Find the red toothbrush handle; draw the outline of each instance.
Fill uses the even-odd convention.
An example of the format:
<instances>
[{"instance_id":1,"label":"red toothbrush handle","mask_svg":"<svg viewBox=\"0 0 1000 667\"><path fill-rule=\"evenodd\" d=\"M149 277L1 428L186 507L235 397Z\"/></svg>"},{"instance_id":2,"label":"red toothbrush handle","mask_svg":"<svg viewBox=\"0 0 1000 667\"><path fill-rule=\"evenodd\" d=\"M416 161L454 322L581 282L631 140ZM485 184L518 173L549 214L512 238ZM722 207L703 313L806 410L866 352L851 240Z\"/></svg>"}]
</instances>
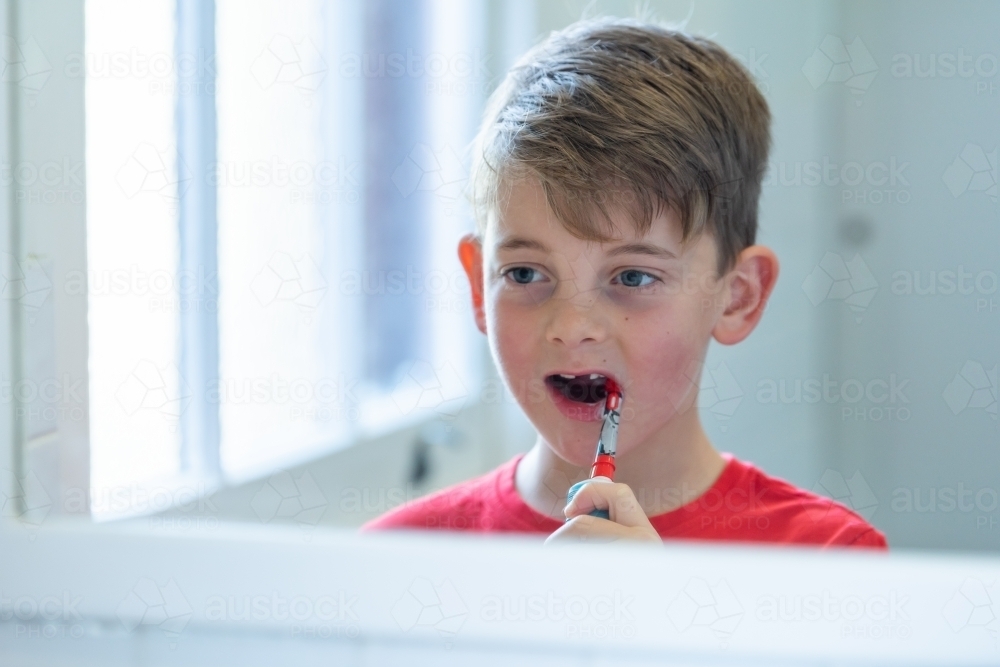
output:
<instances>
[{"instance_id":1,"label":"red toothbrush handle","mask_svg":"<svg viewBox=\"0 0 1000 667\"><path fill-rule=\"evenodd\" d=\"M605 477L610 480L614 480L615 464L615 460L613 455L605 454L599 454L596 458L591 471L591 478L598 477Z\"/></svg>"}]
</instances>

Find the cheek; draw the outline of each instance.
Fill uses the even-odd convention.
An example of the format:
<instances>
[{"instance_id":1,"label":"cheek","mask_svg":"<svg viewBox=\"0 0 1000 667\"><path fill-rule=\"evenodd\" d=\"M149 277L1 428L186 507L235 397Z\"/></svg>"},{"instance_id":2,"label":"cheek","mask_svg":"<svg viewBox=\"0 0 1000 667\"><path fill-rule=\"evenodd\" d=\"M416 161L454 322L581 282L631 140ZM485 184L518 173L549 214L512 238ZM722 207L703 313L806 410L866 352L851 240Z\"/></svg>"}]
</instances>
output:
<instances>
[{"instance_id":1,"label":"cheek","mask_svg":"<svg viewBox=\"0 0 1000 667\"><path fill-rule=\"evenodd\" d=\"M699 316L688 305L684 308L672 308L655 317L646 317L642 327L631 327L627 356L631 381L631 400L627 401L637 418L641 415L655 415L668 418L688 408L697 394L697 387L705 346L705 339L701 325L692 326Z\"/></svg>"},{"instance_id":2,"label":"cheek","mask_svg":"<svg viewBox=\"0 0 1000 667\"><path fill-rule=\"evenodd\" d=\"M492 300L487 306L489 341L496 365L508 383L511 390L520 395L523 388L534 378L535 368L535 359L540 349L538 338L538 329L531 314L523 310L501 300Z\"/></svg>"}]
</instances>

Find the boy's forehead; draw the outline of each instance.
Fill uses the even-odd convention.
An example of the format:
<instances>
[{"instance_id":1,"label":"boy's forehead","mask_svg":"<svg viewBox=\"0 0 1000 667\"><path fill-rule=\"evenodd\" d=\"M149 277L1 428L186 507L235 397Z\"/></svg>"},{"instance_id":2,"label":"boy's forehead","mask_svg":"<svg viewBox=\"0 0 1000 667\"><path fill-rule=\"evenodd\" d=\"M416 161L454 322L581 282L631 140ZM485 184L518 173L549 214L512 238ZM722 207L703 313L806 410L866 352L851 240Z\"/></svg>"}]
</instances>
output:
<instances>
[{"instance_id":1,"label":"boy's forehead","mask_svg":"<svg viewBox=\"0 0 1000 667\"><path fill-rule=\"evenodd\" d=\"M570 245L587 245L595 243L609 247L642 242L655 244L671 249L679 250L682 245L682 227L680 219L672 209L665 208L653 218L651 226L645 233L641 233L636 222L629 212L623 207L609 207L607 211L611 218L611 224L606 222L602 231L609 239L603 243L580 237L572 232L568 225L557 216L549 205L544 190L536 178L522 178L510 184L501 198L496 209L489 215L486 232L486 244L497 250L501 246L512 250L510 241L534 241L553 250ZM514 243L513 247L530 247L537 244ZM595 204L595 215L602 215Z\"/></svg>"}]
</instances>

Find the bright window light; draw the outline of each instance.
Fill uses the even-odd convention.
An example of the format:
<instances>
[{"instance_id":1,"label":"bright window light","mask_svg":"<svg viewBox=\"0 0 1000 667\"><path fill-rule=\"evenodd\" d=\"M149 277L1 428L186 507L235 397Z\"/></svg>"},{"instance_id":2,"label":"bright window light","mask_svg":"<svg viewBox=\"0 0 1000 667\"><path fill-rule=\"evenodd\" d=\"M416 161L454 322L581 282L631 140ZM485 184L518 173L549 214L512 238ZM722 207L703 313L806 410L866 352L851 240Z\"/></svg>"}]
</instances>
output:
<instances>
[{"instance_id":1,"label":"bright window light","mask_svg":"<svg viewBox=\"0 0 1000 667\"><path fill-rule=\"evenodd\" d=\"M178 238L176 217L178 181L190 177L177 169L174 122L174 4L172 0L145 0L141 3L89 0L86 4L86 49L80 63L86 77L87 240L89 305L91 463L93 509L96 515L111 510L113 493L120 499L128 496L131 488L177 474L179 467L178 417L188 393L177 372Z\"/></svg>"}]
</instances>

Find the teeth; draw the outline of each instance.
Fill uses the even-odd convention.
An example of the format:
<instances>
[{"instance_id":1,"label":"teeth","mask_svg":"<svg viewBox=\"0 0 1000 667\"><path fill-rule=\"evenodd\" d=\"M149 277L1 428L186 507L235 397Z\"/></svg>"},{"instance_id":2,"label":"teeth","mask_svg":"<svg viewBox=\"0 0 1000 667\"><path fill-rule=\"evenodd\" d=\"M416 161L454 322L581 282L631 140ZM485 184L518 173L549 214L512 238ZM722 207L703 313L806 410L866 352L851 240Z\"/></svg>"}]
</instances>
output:
<instances>
[{"instance_id":1,"label":"teeth","mask_svg":"<svg viewBox=\"0 0 1000 667\"><path fill-rule=\"evenodd\" d=\"M602 377L598 374L591 374L589 377L589 379L594 380L599 379L597 378Z\"/></svg>"},{"instance_id":2,"label":"teeth","mask_svg":"<svg viewBox=\"0 0 1000 667\"><path fill-rule=\"evenodd\" d=\"M575 376L567 374L559 374L560 377L567 379L573 379Z\"/></svg>"}]
</instances>

